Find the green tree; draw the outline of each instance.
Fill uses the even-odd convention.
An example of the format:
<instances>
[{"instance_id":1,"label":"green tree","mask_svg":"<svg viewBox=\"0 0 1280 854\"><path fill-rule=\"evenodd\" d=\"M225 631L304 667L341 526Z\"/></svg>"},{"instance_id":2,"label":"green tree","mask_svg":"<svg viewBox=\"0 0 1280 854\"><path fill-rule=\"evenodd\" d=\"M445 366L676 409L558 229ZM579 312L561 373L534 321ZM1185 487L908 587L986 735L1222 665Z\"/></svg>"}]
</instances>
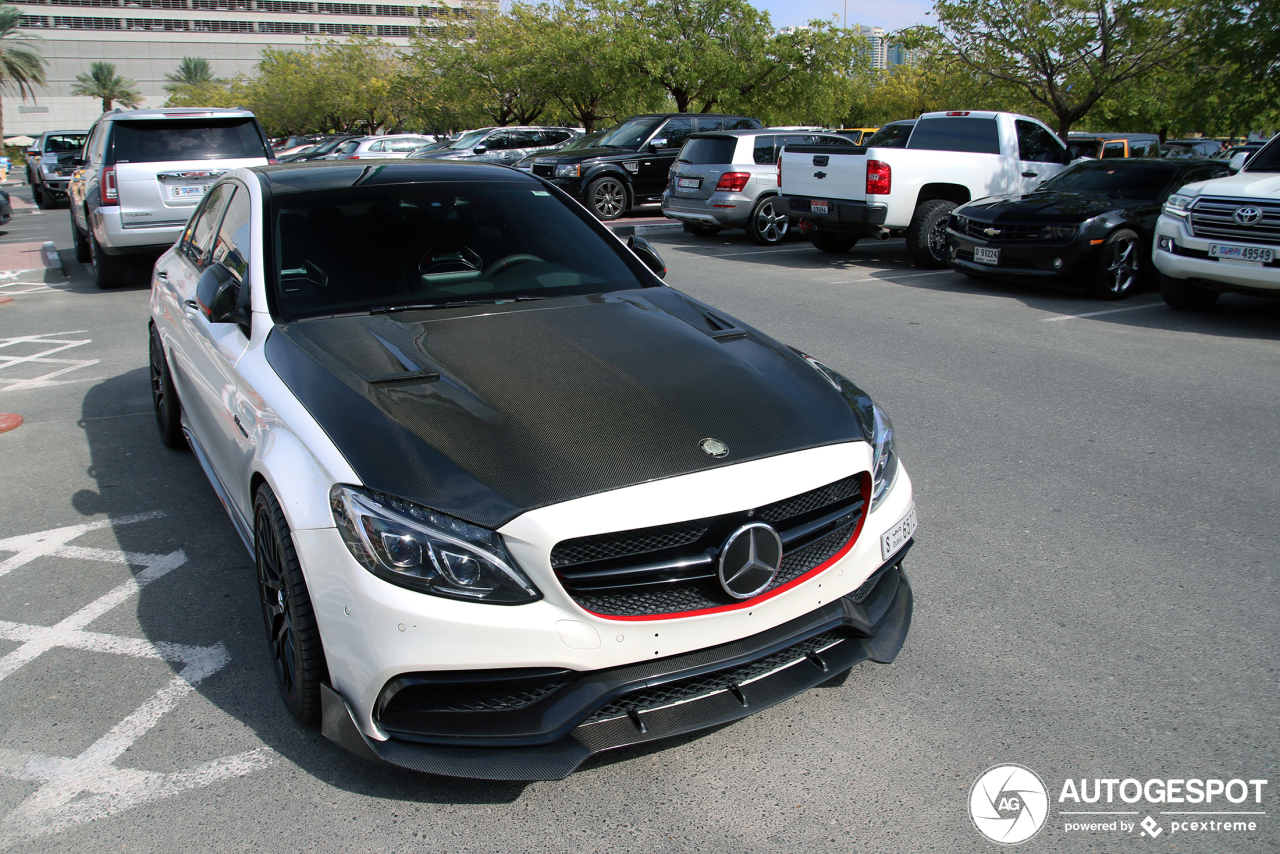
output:
<instances>
[{"instance_id":1,"label":"green tree","mask_svg":"<svg viewBox=\"0 0 1280 854\"><path fill-rule=\"evenodd\" d=\"M202 87L211 84L222 84L227 82L214 77L211 66L207 59L196 57L183 57L176 71L165 76L168 83L164 88L168 92L172 93L180 87Z\"/></svg>"},{"instance_id":2,"label":"green tree","mask_svg":"<svg viewBox=\"0 0 1280 854\"><path fill-rule=\"evenodd\" d=\"M73 95L93 97L101 100L103 113L110 111L114 102L118 102L127 108L136 108L141 102L141 95L134 89L135 81L116 75L115 65L107 62L93 62L89 72L78 75L70 90Z\"/></svg>"},{"instance_id":3,"label":"green tree","mask_svg":"<svg viewBox=\"0 0 1280 854\"><path fill-rule=\"evenodd\" d=\"M1185 42L1186 6L1181 0L939 0L935 5L939 49L949 55L951 67L967 67L987 79L1015 87L1053 116L1060 136L1065 138L1072 125L1084 117L1105 95L1166 65Z\"/></svg>"},{"instance_id":4,"label":"green tree","mask_svg":"<svg viewBox=\"0 0 1280 854\"><path fill-rule=\"evenodd\" d=\"M0 94L6 88L15 88L24 102L29 94L34 98L34 88L45 84L45 68L46 61L31 40L21 35L17 30L23 11L13 6L0 6ZM0 112L0 139L3 135L2 111Z\"/></svg>"}]
</instances>

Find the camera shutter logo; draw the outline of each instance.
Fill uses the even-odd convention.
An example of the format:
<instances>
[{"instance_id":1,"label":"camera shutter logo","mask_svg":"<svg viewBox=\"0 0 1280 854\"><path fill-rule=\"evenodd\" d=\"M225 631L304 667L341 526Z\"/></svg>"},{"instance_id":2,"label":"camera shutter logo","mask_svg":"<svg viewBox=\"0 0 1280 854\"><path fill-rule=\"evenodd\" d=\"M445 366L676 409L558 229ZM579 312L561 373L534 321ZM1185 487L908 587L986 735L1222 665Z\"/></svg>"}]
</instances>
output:
<instances>
[{"instance_id":1,"label":"camera shutter logo","mask_svg":"<svg viewBox=\"0 0 1280 854\"><path fill-rule=\"evenodd\" d=\"M1252 226L1257 224L1262 218L1263 212L1259 207L1252 206L1238 208L1233 214L1233 219L1239 224L1245 226Z\"/></svg>"},{"instance_id":2,"label":"camera shutter logo","mask_svg":"<svg viewBox=\"0 0 1280 854\"><path fill-rule=\"evenodd\" d=\"M1029 840L1039 832L1046 822L1049 809L1048 793L1043 781L1030 769L1014 764L1003 764L988 769L974 782L969 799L969 811L975 826L980 833L991 841L1006 845L1015 845Z\"/></svg>"}]
</instances>

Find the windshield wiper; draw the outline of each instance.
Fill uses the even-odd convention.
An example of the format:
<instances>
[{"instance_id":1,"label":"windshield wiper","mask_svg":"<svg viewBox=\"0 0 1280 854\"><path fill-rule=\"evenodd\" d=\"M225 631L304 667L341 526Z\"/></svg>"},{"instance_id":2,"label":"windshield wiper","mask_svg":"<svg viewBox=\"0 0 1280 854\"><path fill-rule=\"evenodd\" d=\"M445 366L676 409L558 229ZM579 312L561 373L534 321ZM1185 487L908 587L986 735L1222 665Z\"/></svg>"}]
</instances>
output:
<instances>
[{"instance_id":1,"label":"windshield wiper","mask_svg":"<svg viewBox=\"0 0 1280 854\"><path fill-rule=\"evenodd\" d=\"M377 307L369 310L369 315L377 315L405 311L443 309L489 305L498 305L508 303L541 300L548 298L543 296L535 296L519 295L519 296L479 300L455 301L440 303L409 304L405 305Z\"/></svg>"}]
</instances>

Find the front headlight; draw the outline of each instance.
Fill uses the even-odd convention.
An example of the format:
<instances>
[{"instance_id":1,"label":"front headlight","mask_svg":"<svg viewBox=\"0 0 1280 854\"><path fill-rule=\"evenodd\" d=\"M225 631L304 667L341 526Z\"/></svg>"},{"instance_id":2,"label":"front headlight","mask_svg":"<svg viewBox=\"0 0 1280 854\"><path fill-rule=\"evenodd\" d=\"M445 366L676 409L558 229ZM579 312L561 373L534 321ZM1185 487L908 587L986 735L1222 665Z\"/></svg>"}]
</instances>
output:
<instances>
[{"instance_id":1,"label":"front headlight","mask_svg":"<svg viewBox=\"0 0 1280 854\"><path fill-rule=\"evenodd\" d=\"M556 178L576 178L580 177L581 171L581 164L562 164L556 166L554 174Z\"/></svg>"},{"instance_id":2,"label":"front headlight","mask_svg":"<svg viewBox=\"0 0 1280 854\"><path fill-rule=\"evenodd\" d=\"M331 509L341 537L355 559L376 576L397 585L443 597L496 604L520 604L540 599L541 595L514 562L497 533L396 498L339 484L330 490Z\"/></svg>"},{"instance_id":3,"label":"front headlight","mask_svg":"<svg viewBox=\"0 0 1280 854\"><path fill-rule=\"evenodd\" d=\"M892 424L887 415L879 406L873 404L874 429L872 442L873 448L872 474L873 478L871 510L874 510L891 489L898 471L898 461L894 448L894 438Z\"/></svg>"},{"instance_id":4,"label":"front headlight","mask_svg":"<svg viewBox=\"0 0 1280 854\"><path fill-rule=\"evenodd\" d=\"M1176 194L1169 197L1165 203L1163 212L1175 216L1184 218L1188 215L1190 206L1194 199L1193 197Z\"/></svg>"},{"instance_id":5,"label":"front headlight","mask_svg":"<svg viewBox=\"0 0 1280 854\"><path fill-rule=\"evenodd\" d=\"M1077 230L1077 226L1046 226L1040 229L1039 238L1046 240L1063 241L1071 239L1075 237Z\"/></svg>"}]
</instances>

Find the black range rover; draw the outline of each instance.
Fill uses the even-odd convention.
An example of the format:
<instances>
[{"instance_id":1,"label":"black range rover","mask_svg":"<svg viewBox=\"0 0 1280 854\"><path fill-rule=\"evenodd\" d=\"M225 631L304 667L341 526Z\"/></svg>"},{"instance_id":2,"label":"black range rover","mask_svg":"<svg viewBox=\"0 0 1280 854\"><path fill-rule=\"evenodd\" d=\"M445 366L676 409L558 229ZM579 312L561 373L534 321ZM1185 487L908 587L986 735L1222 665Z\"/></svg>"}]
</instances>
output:
<instances>
[{"instance_id":1,"label":"black range rover","mask_svg":"<svg viewBox=\"0 0 1280 854\"><path fill-rule=\"evenodd\" d=\"M693 114L645 114L630 118L605 133L595 146L537 158L533 162L533 174L552 180L563 190L581 201L602 220L614 220L635 205L659 201L668 181L668 173L689 136L695 132L762 128L759 120L740 116Z\"/></svg>"}]
</instances>

